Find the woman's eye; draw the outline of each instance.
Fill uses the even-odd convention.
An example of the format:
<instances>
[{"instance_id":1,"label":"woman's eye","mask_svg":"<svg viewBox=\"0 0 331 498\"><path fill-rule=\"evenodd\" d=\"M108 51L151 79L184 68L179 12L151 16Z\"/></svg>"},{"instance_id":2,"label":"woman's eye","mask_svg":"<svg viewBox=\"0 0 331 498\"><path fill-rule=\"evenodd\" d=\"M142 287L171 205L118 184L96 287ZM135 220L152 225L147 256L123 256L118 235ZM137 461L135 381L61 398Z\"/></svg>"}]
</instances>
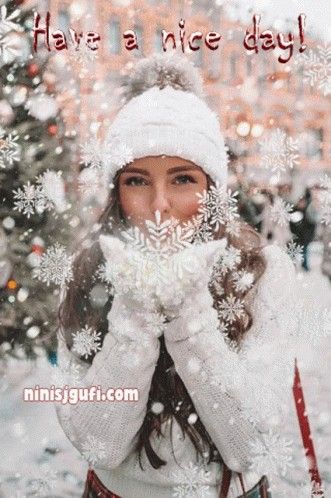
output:
<instances>
[{"instance_id":1,"label":"woman's eye","mask_svg":"<svg viewBox=\"0 0 331 498\"><path fill-rule=\"evenodd\" d=\"M130 177L125 180L124 184L130 186L140 186L147 185L147 183L145 179L141 177L136 177L136 176L134 177Z\"/></svg>"},{"instance_id":2,"label":"woman's eye","mask_svg":"<svg viewBox=\"0 0 331 498\"><path fill-rule=\"evenodd\" d=\"M179 184L196 183L196 181L192 176L188 175L178 175L180 176L176 176L175 180L174 178L174 183Z\"/></svg>"}]
</instances>

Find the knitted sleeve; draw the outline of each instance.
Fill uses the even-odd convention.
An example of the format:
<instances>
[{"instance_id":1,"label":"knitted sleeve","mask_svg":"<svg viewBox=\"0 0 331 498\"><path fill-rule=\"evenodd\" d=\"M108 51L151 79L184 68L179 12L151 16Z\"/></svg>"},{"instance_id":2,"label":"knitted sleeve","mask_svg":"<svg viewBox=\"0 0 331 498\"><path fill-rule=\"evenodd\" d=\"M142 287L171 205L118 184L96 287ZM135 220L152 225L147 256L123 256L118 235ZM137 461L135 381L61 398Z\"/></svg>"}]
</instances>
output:
<instances>
[{"instance_id":1,"label":"knitted sleeve","mask_svg":"<svg viewBox=\"0 0 331 498\"><path fill-rule=\"evenodd\" d=\"M229 346L215 324L217 313L211 306L208 310L191 309L171 322L171 329L165 333L167 350L172 357L177 371L191 396L198 415L227 465L235 471L242 472L251 468L253 447L263 448L266 443L266 435L280 427L286 419L288 410L292 403L291 396L291 384L293 377L294 358L291 352L291 338L297 327L297 316L294 293L295 272L290 257L274 245L264 248L264 253L267 260L267 268L257 284L252 307L253 325L246 334L246 338L239 353Z\"/></svg>"},{"instance_id":2,"label":"knitted sleeve","mask_svg":"<svg viewBox=\"0 0 331 498\"><path fill-rule=\"evenodd\" d=\"M69 351L63 338L59 334L58 359L58 366L67 372L66 384L79 387L100 386L103 392L108 388L133 388L138 390L139 397L137 401L79 401L75 404L65 403L56 403L56 410L59 421L66 435L87 460L101 468L108 469L117 467L133 449L135 442L135 438L144 420L151 382L159 354L159 342L157 337L147 336L145 330L144 317L136 318L129 313L124 316L120 314L120 309L112 309L108 316L109 331L105 336L101 350L96 354L91 365L87 366L75 358L74 354ZM80 375L78 379L72 379L80 368Z\"/></svg>"}]
</instances>

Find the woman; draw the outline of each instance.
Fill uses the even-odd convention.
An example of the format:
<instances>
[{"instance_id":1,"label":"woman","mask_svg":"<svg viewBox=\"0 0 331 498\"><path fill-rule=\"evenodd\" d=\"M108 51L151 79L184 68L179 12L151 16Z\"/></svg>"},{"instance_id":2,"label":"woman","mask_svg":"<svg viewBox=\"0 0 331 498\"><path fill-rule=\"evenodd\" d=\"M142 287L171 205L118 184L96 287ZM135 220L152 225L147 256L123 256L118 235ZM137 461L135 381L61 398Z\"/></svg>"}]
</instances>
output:
<instances>
[{"instance_id":1,"label":"woman","mask_svg":"<svg viewBox=\"0 0 331 498\"><path fill-rule=\"evenodd\" d=\"M94 241L83 249L74 264L74 278L68 288L60 308L59 365L67 371L81 368L79 386L132 387L139 390L139 400L132 402L83 402L56 406L60 423L71 441L91 464L83 496L135 498L202 497L271 497L262 456L267 450L270 431L284 424L290 400L290 384L293 365L289 342L296 325L292 308L294 269L289 257L275 246L261 248L258 234L237 220L234 196L224 194L227 171L226 153L217 117L203 101L200 74L181 56L157 55L140 63L127 85L124 105L111 125L106 142L110 145L106 163L110 191L108 204L100 219L99 229ZM107 281L110 298L100 311L94 306L92 296L99 279Z\"/></svg>"}]
</instances>

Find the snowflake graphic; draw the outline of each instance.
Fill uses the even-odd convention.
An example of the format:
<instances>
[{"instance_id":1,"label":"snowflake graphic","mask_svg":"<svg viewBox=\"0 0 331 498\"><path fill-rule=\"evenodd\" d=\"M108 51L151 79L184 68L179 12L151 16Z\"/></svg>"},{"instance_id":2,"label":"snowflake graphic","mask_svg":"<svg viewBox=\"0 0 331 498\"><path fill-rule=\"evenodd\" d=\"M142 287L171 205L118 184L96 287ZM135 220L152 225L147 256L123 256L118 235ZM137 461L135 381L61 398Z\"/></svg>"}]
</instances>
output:
<instances>
[{"instance_id":1,"label":"snowflake graphic","mask_svg":"<svg viewBox=\"0 0 331 498\"><path fill-rule=\"evenodd\" d=\"M29 482L29 491L35 495L46 498L50 496L56 485L58 477L58 473L51 468L49 464L42 464L39 469L39 478L32 478Z\"/></svg>"},{"instance_id":2,"label":"snowflake graphic","mask_svg":"<svg viewBox=\"0 0 331 498\"><path fill-rule=\"evenodd\" d=\"M17 163L20 159L20 146L16 143L19 138L19 135L8 134L6 138L4 131L0 128L0 168L4 169L8 166L12 166L16 160Z\"/></svg>"},{"instance_id":3,"label":"snowflake graphic","mask_svg":"<svg viewBox=\"0 0 331 498\"><path fill-rule=\"evenodd\" d=\"M215 231L218 231L221 225L227 225L225 224L240 216L238 215L237 208L237 204L238 200L236 198L237 192L232 193L229 189L228 193L223 185L221 187L218 181L216 184L211 186L208 191L204 190L202 194L197 193L199 205L198 214L204 222L209 222Z\"/></svg>"},{"instance_id":4,"label":"snowflake graphic","mask_svg":"<svg viewBox=\"0 0 331 498\"><path fill-rule=\"evenodd\" d=\"M19 188L17 191L13 191L15 201L14 204L14 210L18 210L24 214L29 218L35 211L35 207L37 200L40 196L41 192L41 187L36 187L29 182L23 186L23 189Z\"/></svg>"},{"instance_id":5,"label":"snowflake graphic","mask_svg":"<svg viewBox=\"0 0 331 498\"><path fill-rule=\"evenodd\" d=\"M93 50L85 43L81 43L78 48L73 45L69 47L68 53L70 61L74 64L76 63L80 68L81 72L81 76L87 73L91 70L91 63L95 62L98 59L97 50Z\"/></svg>"},{"instance_id":6,"label":"snowflake graphic","mask_svg":"<svg viewBox=\"0 0 331 498\"><path fill-rule=\"evenodd\" d=\"M62 172L60 171L56 173L52 171L48 170L37 177L37 185L31 185L30 181L25 185L23 187L13 191L15 201L14 204L14 210L21 212L29 217L35 213L43 213L44 211L56 208L61 212L64 208L64 199L61 198L61 191L62 181L61 176Z\"/></svg>"},{"instance_id":7,"label":"snowflake graphic","mask_svg":"<svg viewBox=\"0 0 331 498\"><path fill-rule=\"evenodd\" d=\"M327 308L319 308L311 309L301 306L300 309L300 327L298 331L300 334L300 338L304 337L306 341L310 343L314 347L318 345L322 339L326 338L331 336L331 311Z\"/></svg>"},{"instance_id":8,"label":"snowflake graphic","mask_svg":"<svg viewBox=\"0 0 331 498\"><path fill-rule=\"evenodd\" d=\"M176 498L207 498L211 496L211 492L209 482L210 476L210 472L205 470L202 466L196 465L189 461L189 464L183 467L183 470L172 472L171 474L174 479L180 483L180 484L174 486L172 496Z\"/></svg>"},{"instance_id":9,"label":"snowflake graphic","mask_svg":"<svg viewBox=\"0 0 331 498\"><path fill-rule=\"evenodd\" d=\"M303 258L303 246L300 245L294 242L293 238L292 240L291 239L287 244L287 253L291 258L295 266L299 266L302 262Z\"/></svg>"},{"instance_id":10,"label":"snowflake graphic","mask_svg":"<svg viewBox=\"0 0 331 498\"><path fill-rule=\"evenodd\" d=\"M278 175L282 172L286 171L299 163L298 158L298 142L291 138L281 129L278 128L270 133L270 135L258 143L260 144L261 162L265 168Z\"/></svg>"},{"instance_id":11,"label":"snowflake graphic","mask_svg":"<svg viewBox=\"0 0 331 498\"><path fill-rule=\"evenodd\" d=\"M125 144L118 142L115 138L114 142L110 141L103 141L99 140L95 137L92 137L88 142L80 145L82 152L80 162L92 168L106 168L110 165L115 165L118 169L133 161L133 156L132 149Z\"/></svg>"},{"instance_id":12,"label":"snowflake graphic","mask_svg":"<svg viewBox=\"0 0 331 498\"><path fill-rule=\"evenodd\" d=\"M6 5L2 5L0 11L0 37L7 33L11 31L18 31L22 32L24 28L12 20L16 19L18 17L21 11L18 9L14 10L10 15L7 15L7 9Z\"/></svg>"},{"instance_id":13,"label":"snowflake graphic","mask_svg":"<svg viewBox=\"0 0 331 498\"><path fill-rule=\"evenodd\" d=\"M51 381L53 385L59 387L63 387L66 385L77 386L79 385L82 373L82 369L81 366L68 360L64 360L62 359L60 363L56 366L52 366L51 377Z\"/></svg>"},{"instance_id":14,"label":"snowflake graphic","mask_svg":"<svg viewBox=\"0 0 331 498\"><path fill-rule=\"evenodd\" d=\"M219 259L217 263L216 268L214 272L214 277L218 278L223 275L229 271L234 270L240 264L241 260L241 251L233 246L230 246L224 250Z\"/></svg>"},{"instance_id":15,"label":"snowflake graphic","mask_svg":"<svg viewBox=\"0 0 331 498\"><path fill-rule=\"evenodd\" d=\"M288 469L293 466L292 462L293 458L292 441L284 438L270 429L268 433L262 434L260 438L250 442L251 458L251 463L250 468L258 473L263 474L278 476L279 474L284 477L287 473Z\"/></svg>"},{"instance_id":16,"label":"snowflake graphic","mask_svg":"<svg viewBox=\"0 0 331 498\"><path fill-rule=\"evenodd\" d=\"M82 151L81 156L81 163L92 168L101 168L107 159L107 154L105 154L105 150L103 142L99 140L95 137L91 137L89 141L84 144L79 144Z\"/></svg>"},{"instance_id":17,"label":"snowflake graphic","mask_svg":"<svg viewBox=\"0 0 331 498\"><path fill-rule=\"evenodd\" d=\"M64 285L73 279L72 266L72 261L73 257L66 254L65 247L57 243L47 249L47 251L41 257L39 266L35 270L35 277L42 281L47 283L47 287L51 282L57 285Z\"/></svg>"},{"instance_id":18,"label":"snowflake graphic","mask_svg":"<svg viewBox=\"0 0 331 498\"><path fill-rule=\"evenodd\" d=\"M111 143L107 146L107 150L109 150L108 161L109 159L110 164L114 165L118 168L121 168L127 164L132 162L134 160L133 153L132 149L127 145L118 141L117 143Z\"/></svg>"},{"instance_id":19,"label":"snowflake graphic","mask_svg":"<svg viewBox=\"0 0 331 498\"><path fill-rule=\"evenodd\" d=\"M227 298L223 299L218 305L218 312L220 317L225 320L231 324L238 318L244 315L244 306L243 302L231 294Z\"/></svg>"},{"instance_id":20,"label":"snowflake graphic","mask_svg":"<svg viewBox=\"0 0 331 498\"><path fill-rule=\"evenodd\" d=\"M331 189L327 189L321 192L320 218L320 220L322 224L329 225L331 222Z\"/></svg>"},{"instance_id":21,"label":"snowflake graphic","mask_svg":"<svg viewBox=\"0 0 331 498\"><path fill-rule=\"evenodd\" d=\"M157 210L155 213L155 222L147 219L145 223L147 233L142 232L137 226L132 227L122 232L123 237L133 248L149 255L153 255L158 258L168 258L173 254L186 247L190 247L194 232L193 225L187 224L182 227L176 219L172 218L161 222L161 213Z\"/></svg>"},{"instance_id":22,"label":"snowflake graphic","mask_svg":"<svg viewBox=\"0 0 331 498\"><path fill-rule=\"evenodd\" d=\"M289 203L288 203L279 197L275 199L274 203L272 206L270 212L272 222L273 221L281 226L286 226L288 223L290 219L290 213L291 213L293 209L293 205Z\"/></svg>"},{"instance_id":23,"label":"snowflake graphic","mask_svg":"<svg viewBox=\"0 0 331 498\"><path fill-rule=\"evenodd\" d=\"M318 45L315 49L311 49L306 53L302 54L295 59L295 64L303 67L303 81L313 87L316 86L319 91L325 96L329 95L331 92L331 44L325 44L323 45Z\"/></svg>"},{"instance_id":24,"label":"snowflake graphic","mask_svg":"<svg viewBox=\"0 0 331 498\"><path fill-rule=\"evenodd\" d=\"M194 243L198 244L207 242L213 239L213 232L210 226L207 222L202 221L200 216L192 216L191 220L186 221L183 226L184 230L193 230L194 236Z\"/></svg>"},{"instance_id":25,"label":"snowflake graphic","mask_svg":"<svg viewBox=\"0 0 331 498\"><path fill-rule=\"evenodd\" d=\"M325 189L326 191L331 193L331 176L325 174L323 178L321 178L319 183L320 183L321 188Z\"/></svg>"},{"instance_id":26,"label":"snowflake graphic","mask_svg":"<svg viewBox=\"0 0 331 498\"><path fill-rule=\"evenodd\" d=\"M233 282L234 280L236 291L239 292L244 292L252 287L252 286L254 282L254 277L253 273L247 272L243 270L234 273L232 277Z\"/></svg>"},{"instance_id":27,"label":"snowflake graphic","mask_svg":"<svg viewBox=\"0 0 331 498\"><path fill-rule=\"evenodd\" d=\"M12 55L16 56L18 52L17 46L15 41L5 36L12 31L21 32L25 29L14 21L20 14L21 11L18 9L14 10L10 15L7 15L7 9L6 5L2 5L0 11L0 57L5 64L11 60Z\"/></svg>"},{"instance_id":28,"label":"snowflake graphic","mask_svg":"<svg viewBox=\"0 0 331 498\"><path fill-rule=\"evenodd\" d=\"M235 237L239 237L240 234L241 222L235 219L231 219L233 220L228 220L228 222L225 228L225 232L229 235Z\"/></svg>"},{"instance_id":29,"label":"snowflake graphic","mask_svg":"<svg viewBox=\"0 0 331 498\"><path fill-rule=\"evenodd\" d=\"M86 326L79 331L73 334L73 346L72 350L79 355L84 356L86 360L91 354L96 352L101 349L100 340L101 342L101 332L97 332L91 328L86 325Z\"/></svg>"},{"instance_id":30,"label":"snowflake graphic","mask_svg":"<svg viewBox=\"0 0 331 498\"><path fill-rule=\"evenodd\" d=\"M86 440L82 446L83 450L82 453L85 459L89 462L94 465L106 456L106 446L104 442L99 440L93 436L89 434Z\"/></svg>"}]
</instances>

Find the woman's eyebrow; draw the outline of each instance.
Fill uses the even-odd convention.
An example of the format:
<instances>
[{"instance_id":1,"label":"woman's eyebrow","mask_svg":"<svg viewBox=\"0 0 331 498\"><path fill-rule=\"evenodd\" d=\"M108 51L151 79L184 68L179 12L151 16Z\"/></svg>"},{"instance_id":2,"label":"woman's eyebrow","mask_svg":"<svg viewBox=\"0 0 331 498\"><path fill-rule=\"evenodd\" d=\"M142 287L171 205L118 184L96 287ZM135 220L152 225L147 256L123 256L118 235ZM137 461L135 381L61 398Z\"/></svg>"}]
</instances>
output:
<instances>
[{"instance_id":1,"label":"woman's eyebrow","mask_svg":"<svg viewBox=\"0 0 331 498\"><path fill-rule=\"evenodd\" d=\"M193 171L197 171L199 167L188 165L181 165L183 166L179 166L167 169L167 174L171 174L184 171L188 171L192 170ZM143 175L150 176L150 172L144 169L132 167L128 167L127 169L123 170L123 173L138 173Z\"/></svg>"}]
</instances>

